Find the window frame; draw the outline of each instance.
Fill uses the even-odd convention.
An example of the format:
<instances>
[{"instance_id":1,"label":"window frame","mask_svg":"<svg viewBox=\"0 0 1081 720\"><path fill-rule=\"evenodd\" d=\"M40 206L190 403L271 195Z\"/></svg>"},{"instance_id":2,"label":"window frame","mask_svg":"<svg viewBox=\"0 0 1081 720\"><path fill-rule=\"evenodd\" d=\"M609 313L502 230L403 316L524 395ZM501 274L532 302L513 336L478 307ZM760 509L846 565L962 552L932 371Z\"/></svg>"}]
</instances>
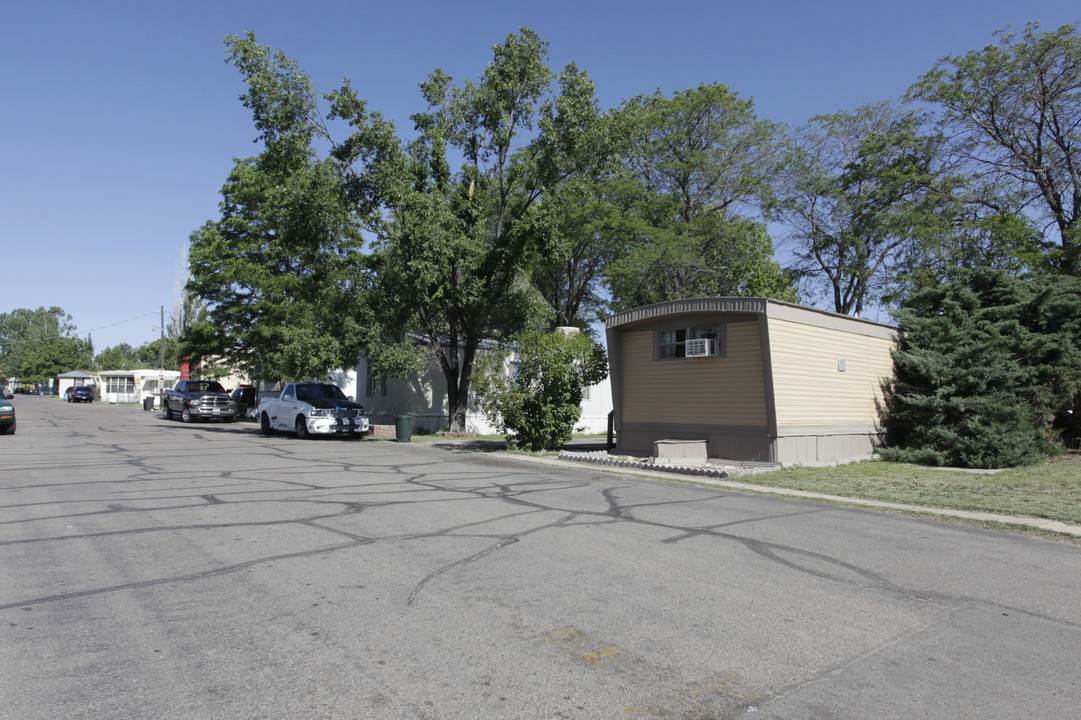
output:
<instances>
[{"instance_id":1,"label":"window frame","mask_svg":"<svg viewBox=\"0 0 1081 720\"><path fill-rule=\"evenodd\" d=\"M685 323L677 324L673 323L657 329L654 333L654 360L663 362L688 359L695 360L704 358L686 358L686 344L688 340L705 339L714 339L717 343L718 354L708 358L722 358L726 356L727 347L726 338L726 323L722 321L713 321L693 324Z\"/></svg>"},{"instance_id":2,"label":"window frame","mask_svg":"<svg viewBox=\"0 0 1081 720\"><path fill-rule=\"evenodd\" d=\"M377 377L374 376L371 369L371 365L366 363L365 396L367 398L387 397L387 377L384 375Z\"/></svg>"},{"instance_id":3,"label":"window frame","mask_svg":"<svg viewBox=\"0 0 1081 720\"><path fill-rule=\"evenodd\" d=\"M106 392L116 394L131 394L135 393L136 389L134 376L106 376Z\"/></svg>"}]
</instances>

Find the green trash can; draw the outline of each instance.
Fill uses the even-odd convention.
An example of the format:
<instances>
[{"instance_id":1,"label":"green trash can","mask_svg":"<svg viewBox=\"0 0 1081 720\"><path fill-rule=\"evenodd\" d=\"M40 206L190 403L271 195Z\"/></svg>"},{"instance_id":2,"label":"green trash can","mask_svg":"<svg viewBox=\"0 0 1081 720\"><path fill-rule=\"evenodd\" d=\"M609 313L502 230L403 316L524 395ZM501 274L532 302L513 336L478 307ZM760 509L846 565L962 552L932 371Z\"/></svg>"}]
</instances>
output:
<instances>
[{"instance_id":1,"label":"green trash can","mask_svg":"<svg viewBox=\"0 0 1081 720\"><path fill-rule=\"evenodd\" d=\"M409 414L396 415L395 422L396 438L397 442L410 442L412 433L413 417Z\"/></svg>"}]
</instances>

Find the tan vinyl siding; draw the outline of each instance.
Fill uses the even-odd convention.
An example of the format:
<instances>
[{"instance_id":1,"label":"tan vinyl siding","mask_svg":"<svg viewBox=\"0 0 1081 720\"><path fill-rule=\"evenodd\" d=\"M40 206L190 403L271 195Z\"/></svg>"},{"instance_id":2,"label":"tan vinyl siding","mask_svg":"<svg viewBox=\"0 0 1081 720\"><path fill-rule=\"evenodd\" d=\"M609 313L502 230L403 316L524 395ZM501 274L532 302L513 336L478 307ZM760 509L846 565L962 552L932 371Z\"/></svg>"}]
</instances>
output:
<instances>
[{"instance_id":1,"label":"tan vinyl siding","mask_svg":"<svg viewBox=\"0 0 1081 720\"><path fill-rule=\"evenodd\" d=\"M875 399L880 396L881 379L892 375L892 361L889 353L894 341L772 318L769 322L769 332L777 422L779 427L792 426L874 424L878 422ZM838 370L839 358L845 359L845 373Z\"/></svg>"},{"instance_id":2,"label":"tan vinyl siding","mask_svg":"<svg viewBox=\"0 0 1081 720\"><path fill-rule=\"evenodd\" d=\"M624 422L725 425L763 427L767 424L760 335L757 322L736 322L726 324L726 358L654 360L654 330L623 333L623 418Z\"/></svg>"}]
</instances>

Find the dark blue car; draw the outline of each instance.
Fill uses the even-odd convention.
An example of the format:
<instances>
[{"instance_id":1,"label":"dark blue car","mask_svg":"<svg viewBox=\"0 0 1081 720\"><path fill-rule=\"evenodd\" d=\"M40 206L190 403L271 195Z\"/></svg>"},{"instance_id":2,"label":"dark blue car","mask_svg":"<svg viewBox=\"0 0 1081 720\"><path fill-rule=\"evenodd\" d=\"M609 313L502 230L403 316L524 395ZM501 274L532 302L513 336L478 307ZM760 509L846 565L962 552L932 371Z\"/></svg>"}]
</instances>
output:
<instances>
[{"instance_id":1,"label":"dark blue car","mask_svg":"<svg viewBox=\"0 0 1081 720\"><path fill-rule=\"evenodd\" d=\"M91 388L84 386L80 386L73 389L70 396L70 402L93 402L94 398L94 393Z\"/></svg>"},{"instance_id":2,"label":"dark blue car","mask_svg":"<svg viewBox=\"0 0 1081 720\"><path fill-rule=\"evenodd\" d=\"M0 394L0 435L6 434L10 434L14 435L16 431L16 422L15 409L12 403L8 399L10 396Z\"/></svg>"}]
</instances>

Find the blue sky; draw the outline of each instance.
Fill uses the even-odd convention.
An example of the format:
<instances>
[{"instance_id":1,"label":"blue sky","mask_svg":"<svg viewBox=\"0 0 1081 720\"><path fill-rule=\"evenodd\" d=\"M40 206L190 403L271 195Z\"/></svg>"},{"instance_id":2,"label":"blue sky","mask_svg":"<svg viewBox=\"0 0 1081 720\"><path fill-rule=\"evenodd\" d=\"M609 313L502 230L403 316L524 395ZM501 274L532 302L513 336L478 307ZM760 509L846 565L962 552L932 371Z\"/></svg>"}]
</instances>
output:
<instances>
[{"instance_id":1,"label":"blue sky","mask_svg":"<svg viewBox=\"0 0 1081 720\"><path fill-rule=\"evenodd\" d=\"M992 31L1008 26L1018 31L1034 19L1048 29L1081 20L1081 5L1058 0L912 1L906 3L715 0L711 2L507 2L401 3L353 1L263 2L60 2L8 3L0 30L3 99L0 110L0 310L58 306L73 316L80 336L92 335L96 351L123 342L136 345L156 338L160 307L172 309L176 274L185 256L189 233L217 214L219 192L234 159L257 153L250 116L237 99L244 87L237 72L225 62L224 37L252 30L261 44L279 48L299 63L322 93L335 88L348 75L361 96L407 131L409 114L421 108L417 85L436 65L457 79L477 77L490 58L490 48L520 26L530 27L548 41L555 70L572 60L592 75L603 107L658 88L667 94L706 82L721 82L754 101L760 117L797 125L813 116L897 96L944 55L965 53L993 42Z\"/></svg>"}]
</instances>

